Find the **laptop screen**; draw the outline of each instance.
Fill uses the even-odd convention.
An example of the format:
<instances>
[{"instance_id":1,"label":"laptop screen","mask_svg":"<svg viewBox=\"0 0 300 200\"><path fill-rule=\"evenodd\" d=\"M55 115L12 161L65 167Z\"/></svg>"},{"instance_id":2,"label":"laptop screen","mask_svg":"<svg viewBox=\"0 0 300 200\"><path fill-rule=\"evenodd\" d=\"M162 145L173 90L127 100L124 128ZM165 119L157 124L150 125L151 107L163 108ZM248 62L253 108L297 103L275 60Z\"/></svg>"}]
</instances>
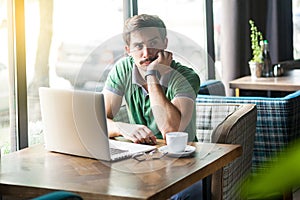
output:
<instances>
[{"instance_id":1,"label":"laptop screen","mask_svg":"<svg viewBox=\"0 0 300 200\"><path fill-rule=\"evenodd\" d=\"M49 150L54 151L76 155L100 159L109 160L109 144L108 140L106 118L104 98L102 93L96 92L73 90L69 90L50 88L40 88L39 90L42 118L44 126L45 147Z\"/></svg>"}]
</instances>

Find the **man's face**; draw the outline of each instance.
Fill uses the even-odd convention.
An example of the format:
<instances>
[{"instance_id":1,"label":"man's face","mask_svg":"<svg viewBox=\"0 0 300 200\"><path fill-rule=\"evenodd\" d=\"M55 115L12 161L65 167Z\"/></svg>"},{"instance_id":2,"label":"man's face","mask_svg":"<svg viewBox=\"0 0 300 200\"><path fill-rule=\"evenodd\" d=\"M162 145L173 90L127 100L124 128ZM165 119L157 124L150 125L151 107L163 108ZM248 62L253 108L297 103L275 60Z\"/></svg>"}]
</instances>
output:
<instances>
[{"instance_id":1,"label":"man's face","mask_svg":"<svg viewBox=\"0 0 300 200\"><path fill-rule=\"evenodd\" d=\"M132 56L137 66L138 67L144 70L146 70L148 65L154 60L158 57L157 56L158 52L163 50L166 49L167 45L167 39L162 39L159 31L158 28L144 28L144 29L133 31L130 36L130 45L125 47L128 54L128 55Z\"/></svg>"}]
</instances>

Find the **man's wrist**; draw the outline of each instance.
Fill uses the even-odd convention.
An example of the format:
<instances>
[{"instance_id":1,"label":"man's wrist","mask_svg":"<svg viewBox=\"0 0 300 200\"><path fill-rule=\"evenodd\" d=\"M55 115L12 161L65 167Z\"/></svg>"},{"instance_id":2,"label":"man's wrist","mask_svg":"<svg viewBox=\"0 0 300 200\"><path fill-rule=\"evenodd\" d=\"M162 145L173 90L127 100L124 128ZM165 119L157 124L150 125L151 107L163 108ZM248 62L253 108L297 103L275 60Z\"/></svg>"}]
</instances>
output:
<instances>
[{"instance_id":1,"label":"man's wrist","mask_svg":"<svg viewBox=\"0 0 300 200\"><path fill-rule=\"evenodd\" d=\"M144 76L145 80L147 80L147 76L151 76L149 75L155 76L159 81L161 76L158 70L147 70L145 74L145 78Z\"/></svg>"}]
</instances>

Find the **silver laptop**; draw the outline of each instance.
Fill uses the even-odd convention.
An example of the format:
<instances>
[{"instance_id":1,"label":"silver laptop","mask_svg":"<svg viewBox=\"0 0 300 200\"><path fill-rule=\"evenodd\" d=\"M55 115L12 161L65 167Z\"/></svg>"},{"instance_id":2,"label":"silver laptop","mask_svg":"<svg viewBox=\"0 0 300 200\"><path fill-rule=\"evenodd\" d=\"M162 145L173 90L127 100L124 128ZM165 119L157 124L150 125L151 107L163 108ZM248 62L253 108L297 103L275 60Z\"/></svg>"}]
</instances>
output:
<instances>
[{"instance_id":1,"label":"silver laptop","mask_svg":"<svg viewBox=\"0 0 300 200\"><path fill-rule=\"evenodd\" d=\"M119 141L111 140L108 137L104 97L102 93L85 91L58 89L42 87L39 90L40 100L42 119L44 127L45 147L47 150L86 157L109 161L114 161L130 157L135 153L151 151L156 148L155 146L145 145Z\"/></svg>"}]
</instances>

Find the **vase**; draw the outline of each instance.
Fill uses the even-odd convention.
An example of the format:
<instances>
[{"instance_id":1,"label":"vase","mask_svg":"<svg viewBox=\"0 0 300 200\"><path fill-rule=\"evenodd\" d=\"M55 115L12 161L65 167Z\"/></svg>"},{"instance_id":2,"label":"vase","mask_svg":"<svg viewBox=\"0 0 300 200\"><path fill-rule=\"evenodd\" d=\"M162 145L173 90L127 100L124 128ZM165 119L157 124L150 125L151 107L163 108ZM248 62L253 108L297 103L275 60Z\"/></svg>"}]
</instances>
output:
<instances>
[{"instance_id":1,"label":"vase","mask_svg":"<svg viewBox=\"0 0 300 200\"><path fill-rule=\"evenodd\" d=\"M254 61L249 61L249 65L251 76L251 77L253 80L257 79L257 78L262 76L262 73L263 63L253 62Z\"/></svg>"}]
</instances>

